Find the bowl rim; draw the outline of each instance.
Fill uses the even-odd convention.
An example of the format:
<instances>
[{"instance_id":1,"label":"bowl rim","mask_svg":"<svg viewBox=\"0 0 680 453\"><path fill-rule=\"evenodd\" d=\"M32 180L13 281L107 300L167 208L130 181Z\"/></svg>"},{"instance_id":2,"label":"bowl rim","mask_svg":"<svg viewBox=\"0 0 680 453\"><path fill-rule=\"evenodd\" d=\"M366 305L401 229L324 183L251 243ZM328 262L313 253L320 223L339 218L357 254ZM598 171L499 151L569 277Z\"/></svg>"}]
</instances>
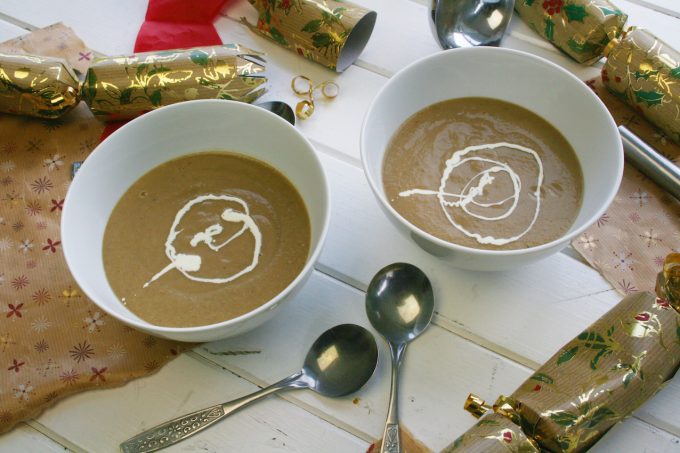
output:
<instances>
[{"instance_id":1,"label":"bowl rim","mask_svg":"<svg viewBox=\"0 0 680 453\"><path fill-rule=\"evenodd\" d=\"M175 327L159 326L145 321L141 322L123 315L98 302L96 298L92 297L89 283L78 275L77 267L72 265L74 259L70 252L71 246L67 245L68 240L63 242L63 253L69 271L78 286L92 302L111 316L124 323L145 331L150 331L161 334L176 334L209 333L238 325L270 309L291 293L313 270L323 247L329 228L331 209L330 187L326 173L316 150L311 142L294 126L276 114L254 105L236 101L213 99L203 99L176 103L146 113L126 123L102 141L97 146L86 158L77 172L86 171L93 165L98 165L99 158L92 160L100 148L107 140L121 136L134 124L145 121L144 119L167 114L172 111L198 107L202 105L220 105L227 110L236 109L253 110L258 115L267 116L283 125L287 130L301 138L311 155L311 161L316 165L321 177L324 194L324 213L317 244L311 251L302 269L297 275L283 290L263 304L248 312L234 318L217 323L190 327ZM66 195L60 225L62 238L70 237L74 234L64 234L66 223L76 224L69 220L73 215L66 215L69 211L69 194L74 186L79 190L87 189L76 185L77 178L73 178Z\"/></svg>"},{"instance_id":2,"label":"bowl rim","mask_svg":"<svg viewBox=\"0 0 680 453\"><path fill-rule=\"evenodd\" d=\"M386 210L403 225L416 234L439 246L454 252L464 252L486 257L507 257L538 253L561 245L572 240L592 225L607 209L617 194L623 176L624 160L623 147L615 121L600 98L588 88L584 81L560 66L542 57L522 51L513 49L493 47L470 47L444 50L418 59L400 70L383 85L371 102L363 119L360 136L360 153L363 169L372 191L382 206ZM616 159L616 182L609 191L603 202L593 215L588 218L581 227L567 233L552 241L532 247L507 250L496 250L480 249L457 244L441 239L414 225L402 216L387 200L369 168L368 162L367 129L367 122L374 113L377 104L383 94L392 83L418 67L426 64L431 60L451 58L463 53L511 54L528 59L551 70L559 72L583 85L585 95L593 101L605 114L610 127L619 138L618 143L618 151L615 155Z\"/></svg>"}]
</instances>

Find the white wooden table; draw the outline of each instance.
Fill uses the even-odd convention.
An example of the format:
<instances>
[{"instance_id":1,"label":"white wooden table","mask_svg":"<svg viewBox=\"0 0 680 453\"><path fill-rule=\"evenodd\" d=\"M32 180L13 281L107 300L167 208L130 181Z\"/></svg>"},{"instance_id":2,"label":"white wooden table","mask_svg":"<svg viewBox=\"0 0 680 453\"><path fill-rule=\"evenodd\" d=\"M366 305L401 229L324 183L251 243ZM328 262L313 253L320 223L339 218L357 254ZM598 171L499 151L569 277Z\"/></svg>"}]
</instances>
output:
<instances>
[{"instance_id":1,"label":"white wooden table","mask_svg":"<svg viewBox=\"0 0 680 453\"><path fill-rule=\"evenodd\" d=\"M348 321L369 327L364 311L364 290L373 273L393 261L409 261L423 268L432 280L438 297L434 325L411 347L403 370L400 405L403 424L435 452L447 445L476 421L461 408L469 391L490 400L513 391L540 364L620 299L610 284L569 250L529 267L495 275L452 269L425 253L395 231L379 209L364 178L359 159L359 132L365 110L378 89L399 69L421 57L439 51L428 27L428 0L355 0L379 13L373 36L357 63L339 76L250 33L237 19L254 14L245 0L233 0L215 24L224 42L237 42L267 52L272 87L266 98L297 102L288 86L293 75L304 74L317 81L333 79L341 86L341 95L331 103L320 103L313 118L297 126L317 147L332 187L332 220L325 248L314 274L302 292L275 320L248 335L199 347L168 364L154 376L134 381L121 388L86 392L64 400L38 418L0 437L0 452L45 451L114 451L122 440L167 419L248 393L298 369L308 346L325 328ZM381 434L386 414L389 385L386 347L380 339L381 357L377 373L364 390L348 398L332 400L301 391L274 397L247 409L175 447L179 451L288 452L362 452ZM0 41L61 21L72 28L91 48L106 54L130 54L147 7L145 0L1 0L0 5ZM616 426L592 450L599 452L680 452L680 376L676 376L660 393L634 413L633 417ZM680 49L680 0L615 0L616 4L630 15L629 24L650 28L669 44ZM502 46L528 51L553 61L584 79L597 75L600 67L583 67L572 62L540 38L515 16ZM261 350L259 354L231 356L214 353L232 350Z\"/></svg>"}]
</instances>

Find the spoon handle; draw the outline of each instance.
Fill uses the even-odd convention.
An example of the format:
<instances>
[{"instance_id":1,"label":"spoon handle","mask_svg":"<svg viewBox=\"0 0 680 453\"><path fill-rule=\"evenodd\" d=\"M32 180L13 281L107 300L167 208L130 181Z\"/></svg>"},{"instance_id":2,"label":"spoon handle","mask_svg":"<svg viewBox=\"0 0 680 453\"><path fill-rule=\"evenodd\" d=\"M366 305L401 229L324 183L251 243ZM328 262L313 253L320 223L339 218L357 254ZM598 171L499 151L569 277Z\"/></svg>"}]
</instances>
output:
<instances>
[{"instance_id":1,"label":"spoon handle","mask_svg":"<svg viewBox=\"0 0 680 453\"><path fill-rule=\"evenodd\" d=\"M390 400L385 428L380 453L402 453L400 438L400 432L398 410L398 390L399 370L405 354L407 343L395 344L389 342L392 364Z\"/></svg>"},{"instance_id":2,"label":"spoon handle","mask_svg":"<svg viewBox=\"0 0 680 453\"><path fill-rule=\"evenodd\" d=\"M300 385L301 371L288 377L272 385L251 394L235 400L196 411L176 418L156 426L142 433L127 440L120 445L122 453L141 453L157 451L179 442L203 430L222 419L257 400L268 395L287 388L300 388L305 385Z\"/></svg>"}]
</instances>

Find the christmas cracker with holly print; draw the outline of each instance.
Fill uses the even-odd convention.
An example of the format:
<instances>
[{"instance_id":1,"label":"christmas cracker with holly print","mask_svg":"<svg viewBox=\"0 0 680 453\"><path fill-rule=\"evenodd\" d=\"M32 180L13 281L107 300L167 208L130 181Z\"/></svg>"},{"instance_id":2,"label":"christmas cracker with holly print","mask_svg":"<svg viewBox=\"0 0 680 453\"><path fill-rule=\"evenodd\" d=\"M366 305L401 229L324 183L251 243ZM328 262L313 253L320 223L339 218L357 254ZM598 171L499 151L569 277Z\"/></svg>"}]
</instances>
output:
<instances>
[{"instance_id":1,"label":"christmas cracker with holly print","mask_svg":"<svg viewBox=\"0 0 680 453\"><path fill-rule=\"evenodd\" d=\"M602 58L606 46L611 40L620 36L628 16L607 0L516 0L515 9L519 16L533 29L539 34L579 63L591 63Z\"/></svg>"},{"instance_id":2,"label":"christmas cracker with holly print","mask_svg":"<svg viewBox=\"0 0 680 453\"><path fill-rule=\"evenodd\" d=\"M602 80L608 90L641 113L651 122L661 129L668 138L680 144L680 53L644 29L635 29L618 42L614 43L607 55L607 60L602 71Z\"/></svg>"},{"instance_id":3,"label":"christmas cracker with holly print","mask_svg":"<svg viewBox=\"0 0 680 453\"><path fill-rule=\"evenodd\" d=\"M56 118L66 113L74 108L80 100L78 95L79 83L77 76L68 63L62 59L58 58L0 53L0 112L32 116L43 118Z\"/></svg>"},{"instance_id":4,"label":"christmas cracker with holly print","mask_svg":"<svg viewBox=\"0 0 680 453\"><path fill-rule=\"evenodd\" d=\"M501 396L491 408L474 396L469 397L466 407L478 417L485 409L493 409L481 418L478 423L445 449L446 452L538 452L542 449L554 452L579 452L588 449L616 423L624 419L659 390L665 382L675 374L680 366L680 254L671 254L668 258L657 283L657 295L647 292L629 295L555 354L509 397Z\"/></svg>"},{"instance_id":5,"label":"christmas cracker with holly print","mask_svg":"<svg viewBox=\"0 0 680 453\"><path fill-rule=\"evenodd\" d=\"M95 59L87 72L82 88L82 97L96 116L104 120L120 120L129 119L151 110L182 101L198 99L221 99L253 102L265 92L264 62L257 52L236 44L133 54L129 56L108 57Z\"/></svg>"},{"instance_id":6,"label":"christmas cracker with holly print","mask_svg":"<svg viewBox=\"0 0 680 453\"><path fill-rule=\"evenodd\" d=\"M266 37L301 56L338 72L344 71L356 60L368 41L376 21L377 13L343 0L248 0L257 10L259 15L256 26L250 23L244 17L241 21L256 33Z\"/></svg>"}]
</instances>

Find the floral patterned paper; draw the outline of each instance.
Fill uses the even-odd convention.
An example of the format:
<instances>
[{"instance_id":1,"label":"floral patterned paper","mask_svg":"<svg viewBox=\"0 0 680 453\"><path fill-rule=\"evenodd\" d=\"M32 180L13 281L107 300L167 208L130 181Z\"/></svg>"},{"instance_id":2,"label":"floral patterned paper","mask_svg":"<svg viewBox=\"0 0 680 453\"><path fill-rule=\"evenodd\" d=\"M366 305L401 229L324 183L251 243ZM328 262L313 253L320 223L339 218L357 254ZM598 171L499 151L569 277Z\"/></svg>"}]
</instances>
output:
<instances>
[{"instance_id":1,"label":"floral patterned paper","mask_svg":"<svg viewBox=\"0 0 680 453\"><path fill-rule=\"evenodd\" d=\"M74 162L83 161L98 143L103 127L82 102L76 109L59 119L43 120L11 115L0 115L0 433L9 430L20 421L35 417L46 408L67 395L88 389L118 386L132 379L152 373L181 352L184 346L150 336L127 327L110 317L85 297L70 275L63 257L59 226L65 195L71 179L71 167ZM83 67L92 54L67 27L56 25L1 45L0 50L27 49L34 53L65 57L72 65Z\"/></svg>"}]
</instances>

